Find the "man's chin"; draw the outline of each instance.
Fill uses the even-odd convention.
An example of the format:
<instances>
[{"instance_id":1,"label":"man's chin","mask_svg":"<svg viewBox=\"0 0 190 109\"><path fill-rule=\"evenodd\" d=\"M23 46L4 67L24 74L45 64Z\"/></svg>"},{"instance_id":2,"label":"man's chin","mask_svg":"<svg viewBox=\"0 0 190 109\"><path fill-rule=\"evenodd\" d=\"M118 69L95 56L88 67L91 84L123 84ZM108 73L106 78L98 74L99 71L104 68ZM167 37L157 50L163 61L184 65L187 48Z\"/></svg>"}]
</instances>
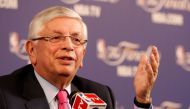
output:
<instances>
[{"instance_id":1,"label":"man's chin","mask_svg":"<svg viewBox=\"0 0 190 109\"><path fill-rule=\"evenodd\" d=\"M60 70L59 73L59 75L67 77L70 76L74 75L74 71L73 70L69 70L63 69L65 70Z\"/></svg>"},{"instance_id":2,"label":"man's chin","mask_svg":"<svg viewBox=\"0 0 190 109\"><path fill-rule=\"evenodd\" d=\"M59 75L66 76L70 76L75 75L75 67L72 65L61 65L60 67L60 64L58 68L57 66L57 71Z\"/></svg>"}]
</instances>

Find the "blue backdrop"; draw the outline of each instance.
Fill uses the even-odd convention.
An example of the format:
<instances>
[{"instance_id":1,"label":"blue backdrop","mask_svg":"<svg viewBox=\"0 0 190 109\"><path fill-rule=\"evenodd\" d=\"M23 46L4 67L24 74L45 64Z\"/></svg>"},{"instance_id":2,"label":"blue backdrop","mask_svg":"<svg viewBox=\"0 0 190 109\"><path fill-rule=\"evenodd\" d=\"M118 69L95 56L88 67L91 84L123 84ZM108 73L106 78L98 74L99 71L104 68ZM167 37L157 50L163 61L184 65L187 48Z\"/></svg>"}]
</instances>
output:
<instances>
[{"instance_id":1,"label":"blue backdrop","mask_svg":"<svg viewBox=\"0 0 190 109\"><path fill-rule=\"evenodd\" d=\"M189 44L190 40L190 0L0 0L0 51L0 75L10 74L14 70L28 63L28 58L23 47L27 35L29 22L36 13L45 8L55 5L62 5L73 9L81 15L88 25L89 35L88 37L89 41L86 54L84 67L77 74L90 79L110 86L113 90L115 94L117 102L117 109L129 109L133 108L133 100L134 94L133 83L133 79L139 59L141 54L147 51L151 45L156 45L159 49L161 56L161 64L159 70L159 75L152 94L154 107L157 109L190 109L190 85L189 87L190 79L190 48Z\"/></svg>"}]
</instances>

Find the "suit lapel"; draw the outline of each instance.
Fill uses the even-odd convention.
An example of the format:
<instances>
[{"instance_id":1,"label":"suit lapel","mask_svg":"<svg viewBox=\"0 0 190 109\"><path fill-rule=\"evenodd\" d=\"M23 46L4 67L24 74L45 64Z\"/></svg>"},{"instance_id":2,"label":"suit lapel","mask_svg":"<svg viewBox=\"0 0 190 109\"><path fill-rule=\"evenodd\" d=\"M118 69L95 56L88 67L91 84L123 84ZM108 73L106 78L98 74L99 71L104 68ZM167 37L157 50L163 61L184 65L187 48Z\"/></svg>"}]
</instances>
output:
<instances>
[{"instance_id":1,"label":"suit lapel","mask_svg":"<svg viewBox=\"0 0 190 109\"><path fill-rule=\"evenodd\" d=\"M72 83L71 86L71 92L80 92L80 90L75 86L76 85Z\"/></svg>"},{"instance_id":2,"label":"suit lapel","mask_svg":"<svg viewBox=\"0 0 190 109\"><path fill-rule=\"evenodd\" d=\"M42 88L36 78L34 74L34 72L32 68L27 72L26 72L27 74L24 80L23 93L23 97L27 99L27 101L25 105L26 105L27 109L49 109L49 106L45 95Z\"/></svg>"},{"instance_id":3,"label":"suit lapel","mask_svg":"<svg viewBox=\"0 0 190 109\"><path fill-rule=\"evenodd\" d=\"M46 98L34 98L36 99L32 99L26 103L26 105L27 109L49 109L49 107L46 101Z\"/></svg>"}]
</instances>

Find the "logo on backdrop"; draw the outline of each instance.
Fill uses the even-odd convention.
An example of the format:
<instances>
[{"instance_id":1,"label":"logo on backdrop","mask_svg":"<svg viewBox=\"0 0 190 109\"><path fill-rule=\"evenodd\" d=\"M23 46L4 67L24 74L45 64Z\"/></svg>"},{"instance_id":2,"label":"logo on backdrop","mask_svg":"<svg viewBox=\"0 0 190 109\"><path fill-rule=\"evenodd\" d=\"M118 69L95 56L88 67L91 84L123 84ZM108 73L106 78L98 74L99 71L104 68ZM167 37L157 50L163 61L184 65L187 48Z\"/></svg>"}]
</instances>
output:
<instances>
[{"instance_id":1,"label":"logo on backdrop","mask_svg":"<svg viewBox=\"0 0 190 109\"><path fill-rule=\"evenodd\" d=\"M142 9L151 14L151 19L153 23L162 24L172 25L177 26L183 26L184 22L184 17L183 15L179 13L179 11L188 12L190 12L190 1L188 0L136 0L137 5L141 7ZM173 10L177 12L163 12L163 8L165 10Z\"/></svg>"},{"instance_id":2,"label":"logo on backdrop","mask_svg":"<svg viewBox=\"0 0 190 109\"><path fill-rule=\"evenodd\" d=\"M180 103L175 102L171 101L164 101L159 105L161 106L154 106L155 109L181 109L182 108L182 104Z\"/></svg>"},{"instance_id":3,"label":"logo on backdrop","mask_svg":"<svg viewBox=\"0 0 190 109\"><path fill-rule=\"evenodd\" d=\"M18 9L18 0L0 0L0 8L9 9Z\"/></svg>"},{"instance_id":4,"label":"logo on backdrop","mask_svg":"<svg viewBox=\"0 0 190 109\"><path fill-rule=\"evenodd\" d=\"M13 32L11 32L9 36L9 48L10 52L14 54L19 58L23 60L26 60L28 62L29 59L28 58L27 54L25 50L25 44L26 40L20 40L20 38L18 34L19 33Z\"/></svg>"},{"instance_id":5,"label":"logo on backdrop","mask_svg":"<svg viewBox=\"0 0 190 109\"><path fill-rule=\"evenodd\" d=\"M110 3L114 4L115 3L119 2L121 0L91 0L91 2L97 2ZM66 4L74 4L79 2L81 0L59 0Z\"/></svg>"},{"instance_id":6,"label":"logo on backdrop","mask_svg":"<svg viewBox=\"0 0 190 109\"><path fill-rule=\"evenodd\" d=\"M70 4L74 4L80 1L81 0L59 0L62 1L63 3Z\"/></svg>"},{"instance_id":7,"label":"logo on backdrop","mask_svg":"<svg viewBox=\"0 0 190 109\"><path fill-rule=\"evenodd\" d=\"M113 4L119 2L121 0L93 0L91 1L102 2L107 3L105 2Z\"/></svg>"},{"instance_id":8,"label":"logo on backdrop","mask_svg":"<svg viewBox=\"0 0 190 109\"><path fill-rule=\"evenodd\" d=\"M152 106L155 108L153 109L182 109L183 106L183 109L184 109L184 107L182 103L171 101L165 100L167 101L162 101L160 105L156 105ZM129 108L125 108L125 107L121 105L116 101L116 109L127 109ZM187 108L190 109L190 106Z\"/></svg>"},{"instance_id":9,"label":"logo on backdrop","mask_svg":"<svg viewBox=\"0 0 190 109\"><path fill-rule=\"evenodd\" d=\"M165 0L137 0L137 4L143 8L141 9L143 9L148 12L156 12L162 9L163 6L165 2Z\"/></svg>"},{"instance_id":10,"label":"logo on backdrop","mask_svg":"<svg viewBox=\"0 0 190 109\"><path fill-rule=\"evenodd\" d=\"M117 101L116 102L116 109L124 109L126 108Z\"/></svg>"},{"instance_id":11,"label":"logo on backdrop","mask_svg":"<svg viewBox=\"0 0 190 109\"><path fill-rule=\"evenodd\" d=\"M82 16L88 17L99 18L101 17L102 13L102 9L101 5L97 5L97 3L96 2L104 4L102 3L105 3L113 5L119 2L121 0L89 0L91 1L87 0L85 1L90 3L86 4L86 3L84 4L80 2L83 0L79 1L81 0L59 0L62 2L66 4L73 5L73 10L74 10Z\"/></svg>"},{"instance_id":12,"label":"logo on backdrop","mask_svg":"<svg viewBox=\"0 0 190 109\"><path fill-rule=\"evenodd\" d=\"M185 69L185 70L190 72L190 52L185 51L185 49L182 45L178 45L176 48L176 63L184 69Z\"/></svg>"},{"instance_id":13,"label":"logo on backdrop","mask_svg":"<svg viewBox=\"0 0 190 109\"><path fill-rule=\"evenodd\" d=\"M121 77L134 77L137 67L137 63L139 62L140 58L143 53L148 53L146 52L151 50L150 46L146 49L148 50L137 50L141 47L139 46L141 45L137 44L131 42L125 41L118 42L120 43L116 46L112 46L106 45L106 43L104 39L99 39L97 42L97 57L101 60L106 64L113 67L116 67L117 72L116 70L118 76Z\"/></svg>"}]
</instances>

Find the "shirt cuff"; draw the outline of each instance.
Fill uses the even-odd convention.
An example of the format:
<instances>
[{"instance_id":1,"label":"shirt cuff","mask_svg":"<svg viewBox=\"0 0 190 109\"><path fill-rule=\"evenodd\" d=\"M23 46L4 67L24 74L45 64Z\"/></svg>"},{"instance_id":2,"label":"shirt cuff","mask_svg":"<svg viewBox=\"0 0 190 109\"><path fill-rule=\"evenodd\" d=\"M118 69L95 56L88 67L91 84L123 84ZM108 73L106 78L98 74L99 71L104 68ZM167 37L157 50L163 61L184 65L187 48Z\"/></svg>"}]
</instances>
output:
<instances>
[{"instance_id":1,"label":"shirt cuff","mask_svg":"<svg viewBox=\"0 0 190 109\"><path fill-rule=\"evenodd\" d=\"M138 107L135 105L134 104L134 109L153 109L152 103L151 106L148 108L144 108Z\"/></svg>"},{"instance_id":2,"label":"shirt cuff","mask_svg":"<svg viewBox=\"0 0 190 109\"><path fill-rule=\"evenodd\" d=\"M148 103L144 104L146 103L141 103L136 100L136 96L134 99L134 105L135 103L134 108L135 109L153 109L153 107L151 103Z\"/></svg>"}]
</instances>

